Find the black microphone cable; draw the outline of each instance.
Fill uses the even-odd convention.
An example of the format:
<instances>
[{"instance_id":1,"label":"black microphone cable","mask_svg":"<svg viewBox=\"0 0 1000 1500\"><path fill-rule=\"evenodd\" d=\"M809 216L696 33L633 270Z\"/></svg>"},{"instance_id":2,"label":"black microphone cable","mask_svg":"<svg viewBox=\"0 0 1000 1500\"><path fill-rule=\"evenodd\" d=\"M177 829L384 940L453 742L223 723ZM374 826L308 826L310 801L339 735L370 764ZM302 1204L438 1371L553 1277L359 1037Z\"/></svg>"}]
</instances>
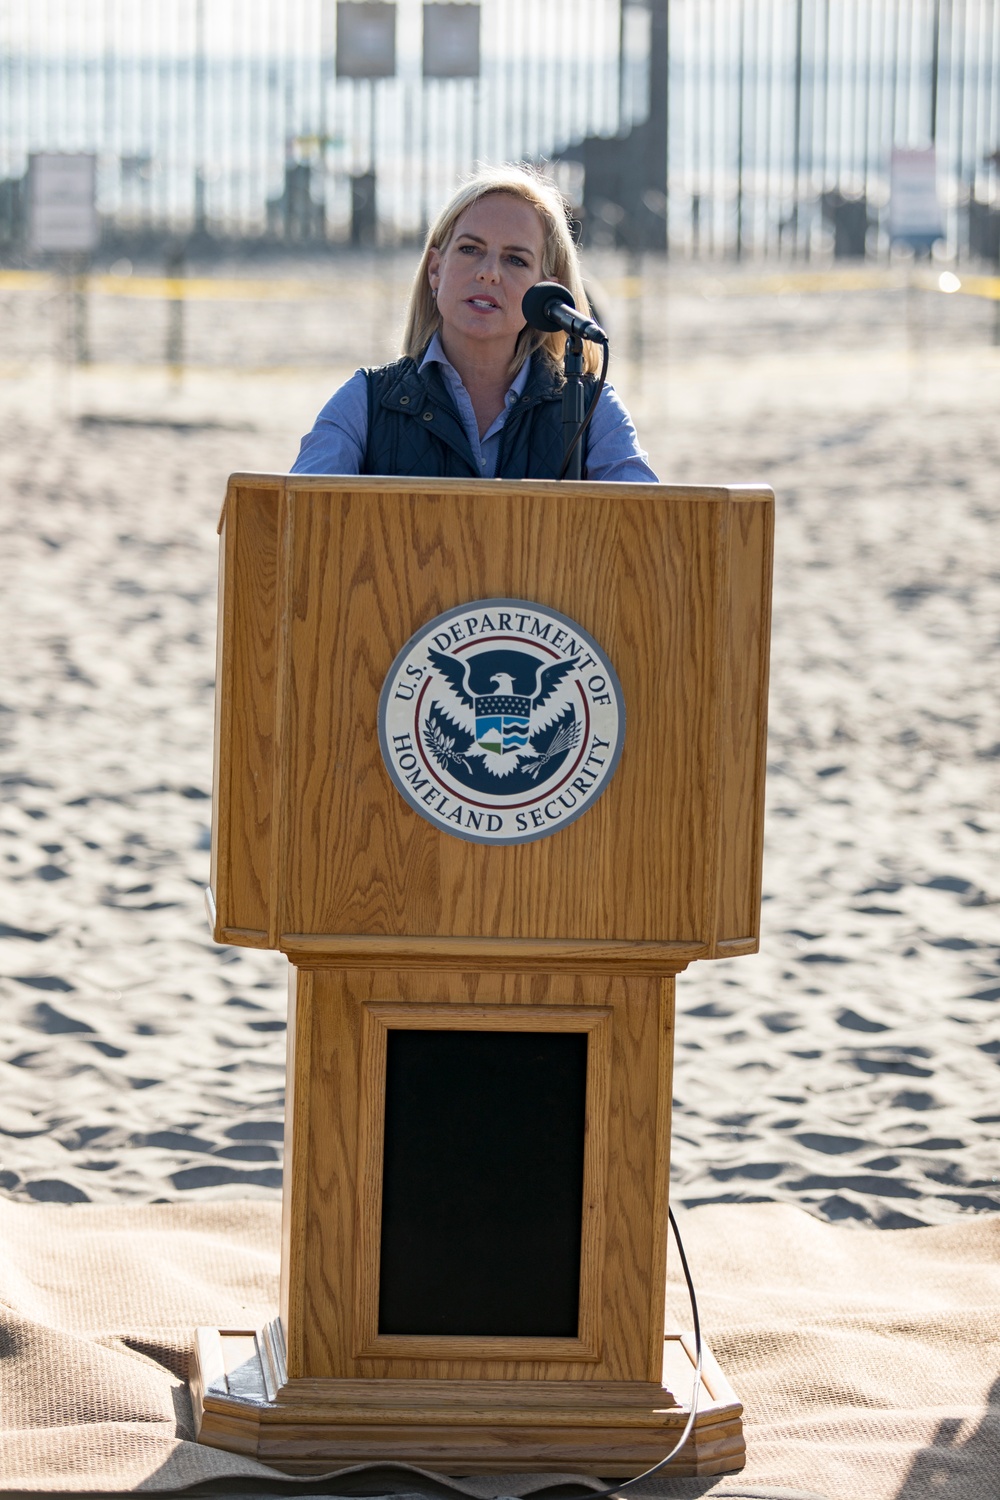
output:
<instances>
[{"instance_id":1,"label":"black microphone cable","mask_svg":"<svg viewBox=\"0 0 1000 1500\"><path fill-rule=\"evenodd\" d=\"M695 1423L702 1381L703 1347L697 1299L683 1244L672 1208L668 1208L669 1222L673 1232L688 1292L692 1315L695 1351L695 1370L689 1416L679 1438L664 1458L639 1475L602 1490L582 1492L578 1500L609 1500L622 1494L664 1470L680 1453L688 1439ZM498 1496L493 1500L512 1500L512 1497Z\"/></svg>"},{"instance_id":2,"label":"black microphone cable","mask_svg":"<svg viewBox=\"0 0 1000 1500\"><path fill-rule=\"evenodd\" d=\"M602 346L602 367L594 395L584 418L573 439L565 456L562 468L558 477L561 481L565 476L573 455L581 442L592 419L605 384L607 375L609 360L609 345L605 342Z\"/></svg>"}]
</instances>

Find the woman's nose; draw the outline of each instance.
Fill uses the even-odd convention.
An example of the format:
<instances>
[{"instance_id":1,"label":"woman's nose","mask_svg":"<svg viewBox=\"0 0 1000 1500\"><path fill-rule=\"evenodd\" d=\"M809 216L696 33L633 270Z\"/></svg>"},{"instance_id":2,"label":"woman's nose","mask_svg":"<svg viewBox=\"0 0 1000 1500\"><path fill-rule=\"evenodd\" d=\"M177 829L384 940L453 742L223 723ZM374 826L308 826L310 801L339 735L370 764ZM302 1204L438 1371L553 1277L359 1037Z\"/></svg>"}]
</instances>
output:
<instances>
[{"instance_id":1,"label":"woman's nose","mask_svg":"<svg viewBox=\"0 0 1000 1500\"><path fill-rule=\"evenodd\" d=\"M485 255L481 261L478 270L478 277L485 280L496 281L499 279L499 260L497 255Z\"/></svg>"}]
</instances>

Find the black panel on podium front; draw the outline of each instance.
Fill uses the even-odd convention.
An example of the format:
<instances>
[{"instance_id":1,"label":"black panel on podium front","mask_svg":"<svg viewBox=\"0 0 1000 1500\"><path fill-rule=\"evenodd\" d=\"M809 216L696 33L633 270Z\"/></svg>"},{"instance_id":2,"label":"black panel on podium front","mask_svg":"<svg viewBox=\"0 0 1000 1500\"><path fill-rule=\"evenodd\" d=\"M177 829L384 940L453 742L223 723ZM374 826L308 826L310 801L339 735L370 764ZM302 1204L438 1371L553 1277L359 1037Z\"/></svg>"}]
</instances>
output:
<instances>
[{"instance_id":1,"label":"black panel on podium front","mask_svg":"<svg viewBox=\"0 0 1000 1500\"><path fill-rule=\"evenodd\" d=\"M392 1030L388 1033L379 1318L380 1334L576 1337L578 1326L588 1034L580 1032Z\"/></svg>"}]
</instances>

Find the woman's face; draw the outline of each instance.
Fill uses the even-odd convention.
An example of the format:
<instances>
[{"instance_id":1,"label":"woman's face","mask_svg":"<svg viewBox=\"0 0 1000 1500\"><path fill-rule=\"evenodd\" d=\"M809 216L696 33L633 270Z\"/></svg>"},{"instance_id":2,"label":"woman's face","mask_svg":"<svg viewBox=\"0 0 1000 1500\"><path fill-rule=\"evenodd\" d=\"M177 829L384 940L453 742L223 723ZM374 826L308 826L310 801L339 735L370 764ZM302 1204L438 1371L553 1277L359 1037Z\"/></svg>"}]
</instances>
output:
<instances>
[{"instance_id":1,"label":"woman's face","mask_svg":"<svg viewBox=\"0 0 1000 1500\"><path fill-rule=\"evenodd\" d=\"M507 359L513 354L513 346L525 322L520 306L525 291L542 277L543 229L539 214L528 202L509 194L491 193L473 203L459 218L445 251L431 250L427 271L442 321L442 339L447 351L478 348L505 349Z\"/></svg>"}]
</instances>

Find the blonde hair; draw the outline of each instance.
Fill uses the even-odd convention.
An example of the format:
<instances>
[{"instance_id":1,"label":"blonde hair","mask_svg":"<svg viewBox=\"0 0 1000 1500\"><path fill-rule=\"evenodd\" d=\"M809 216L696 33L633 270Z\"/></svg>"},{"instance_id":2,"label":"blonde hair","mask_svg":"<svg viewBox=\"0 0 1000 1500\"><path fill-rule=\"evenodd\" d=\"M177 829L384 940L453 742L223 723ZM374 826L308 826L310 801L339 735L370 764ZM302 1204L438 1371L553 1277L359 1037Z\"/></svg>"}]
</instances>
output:
<instances>
[{"instance_id":1,"label":"blonde hair","mask_svg":"<svg viewBox=\"0 0 1000 1500\"><path fill-rule=\"evenodd\" d=\"M553 280L565 286L572 294L577 307L586 311L589 304L583 284L577 249L569 229L569 206L553 182L538 172L515 164L483 169L463 184L441 211L428 232L423 254L411 288L401 352L418 361L442 323L429 281L428 268L431 251L445 252L462 214L477 201L491 194L506 194L528 203L537 211L543 228L543 247L540 280ZM517 338L511 370L513 376L532 352L540 351L555 363L563 360L566 335L562 333L545 333L526 326ZM596 374L601 361L596 346L588 342L584 347L585 369Z\"/></svg>"}]
</instances>

